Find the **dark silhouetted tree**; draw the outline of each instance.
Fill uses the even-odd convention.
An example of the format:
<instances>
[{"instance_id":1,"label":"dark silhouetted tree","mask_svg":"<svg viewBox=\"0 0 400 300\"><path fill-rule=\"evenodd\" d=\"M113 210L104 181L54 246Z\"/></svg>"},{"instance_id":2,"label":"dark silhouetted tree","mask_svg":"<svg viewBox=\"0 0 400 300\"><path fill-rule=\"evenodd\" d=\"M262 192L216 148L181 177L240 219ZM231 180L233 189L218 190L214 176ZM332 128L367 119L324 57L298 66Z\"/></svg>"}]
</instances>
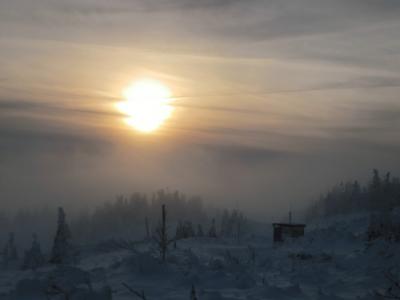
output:
<instances>
[{"instance_id":1,"label":"dark silhouetted tree","mask_svg":"<svg viewBox=\"0 0 400 300\"><path fill-rule=\"evenodd\" d=\"M161 221L156 230L155 234L154 239L158 247L158 248L160 255L162 261L165 262L166 258L166 254L168 249L169 244L173 242L175 240L170 240L168 236L168 232L166 218L167 217L166 208L164 204L162 206L162 210Z\"/></svg>"},{"instance_id":2,"label":"dark silhouetted tree","mask_svg":"<svg viewBox=\"0 0 400 300\"><path fill-rule=\"evenodd\" d=\"M24 261L23 262L22 269L25 270L30 269L35 270L45 264L45 258L41 250L41 247L39 242L38 242L36 234L33 234L33 240L31 248L29 250L25 251Z\"/></svg>"},{"instance_id":3,"label":"dark silhouetted tree","mask_svg":"<svg viewBox=\"0 0 400 300\"><path fill-rule=\"evenodd\" d=\"M381 206L380 202L382 195L382 181L380 177L378 169L374 169L373 172L373 177L369 185L369 201L370 209L374 210L375 209L379 208Z\"/></svg>"},{"instance_id":4,"label":"dark silhouetted tree","mask_svg":"<svg viewBox=\"0 0 400 300\"><path fill-rule=\"evenodd\" d=\"M66 214L61 206L58 210L58 225L55 237L51 254L50 262L54 264L60 264L67 263L71 262L72 258L72 251L70 243L71 235L68 225L66 221Z\"/></svg>"}]
</instances>

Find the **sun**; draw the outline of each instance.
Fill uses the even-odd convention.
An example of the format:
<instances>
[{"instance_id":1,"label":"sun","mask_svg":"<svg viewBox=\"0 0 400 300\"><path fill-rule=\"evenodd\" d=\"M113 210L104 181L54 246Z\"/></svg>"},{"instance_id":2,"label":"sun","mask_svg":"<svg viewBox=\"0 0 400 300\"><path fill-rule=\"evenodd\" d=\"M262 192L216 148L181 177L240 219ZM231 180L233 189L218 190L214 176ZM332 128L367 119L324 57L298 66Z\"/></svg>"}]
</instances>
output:
<instances>
[{"instance_id":1,"label":"sun","mask_svg":"<svg viewBox=\"0 0 400 300\"><path fill-rule=\"evenodd\" d=\"M124 101L117 103L117 107L119 111L126 115L125 122L132 127L137 130L144 133L149 133L154 131L160 127L171 115L173 111L173 107L169 104L172 102L170 89L168 87L157 81L148 79L144 79L133 83L123 91Z\"/></svg>"}]
</instances>

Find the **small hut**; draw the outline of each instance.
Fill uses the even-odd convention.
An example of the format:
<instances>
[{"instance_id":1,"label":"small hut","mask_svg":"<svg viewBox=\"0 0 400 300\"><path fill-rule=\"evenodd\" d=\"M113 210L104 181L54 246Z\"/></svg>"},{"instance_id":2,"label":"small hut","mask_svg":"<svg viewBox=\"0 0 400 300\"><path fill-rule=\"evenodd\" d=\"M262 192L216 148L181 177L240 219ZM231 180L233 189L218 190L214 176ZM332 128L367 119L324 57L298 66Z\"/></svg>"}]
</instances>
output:
<instances>
[{"instance_id":1,"label":"small hut","mask_svg":"<svg viewBox=\"0 0 400 300\"><path fill-rule=\"evenodd\" d=\"M299 237L304 236L304 232L306 225L304 224L281 223L280 223L273 223L273 241L276 242L283 242L285 238L286 237L295 238Z\"/></svg>"}]
</instances>

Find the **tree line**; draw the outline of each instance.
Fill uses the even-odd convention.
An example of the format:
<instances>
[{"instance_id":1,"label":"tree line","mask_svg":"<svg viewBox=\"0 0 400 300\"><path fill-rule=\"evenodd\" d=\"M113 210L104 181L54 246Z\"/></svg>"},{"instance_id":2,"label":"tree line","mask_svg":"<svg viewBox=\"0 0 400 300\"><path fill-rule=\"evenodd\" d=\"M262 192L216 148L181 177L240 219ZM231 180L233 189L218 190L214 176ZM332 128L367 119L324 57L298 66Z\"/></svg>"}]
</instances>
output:
<instances>
[{"instance_id":1,"label":"tree line","mask_svg":"<svg viewBox=\"0 0 400 300\"><path fill-rule=\"evenodd\" d=\"M75 218L71 225L72 230L79 228L79 236L76 238L84 240L88 237L96 240L100 239L124 237L139 238L147 237L155 231L159 220L159 211L162 204L168 207L169 221L175 223L181 220L189 220L195 224L203 224L207 222L207 214L202 199L197 196L193 196L189 197L179 191L159 190L150 196L139 193L134 193L130 197L122 196L118 196L116 200L107 202L99 206L91 212L83 213Z\"/></svg>"},{"instance_id":2,"label":"tree line","mask_svg":"<svg viewBox=\"0 0 400 300\"><path fill-rule=\"evenodd\" d=\"M218 212L212 216L205 210L201 197L188 197L177 191L159 190L149 198L144 194L135 193L130 197L119 196L116 200L104 203L90 212L84 212L71 218L67 225L64 209L60 207L57 215L47 208L40 211L20 211L12 218L0 217L3 234L10 232L3 249L0 253L1 260L5 265L16 262L23 257L23 268L37 268L47 262L56 263L63 263L67 260L75 260L79 255L79 246L93 245L115 241L154 241L162 251L164 258L168 244L184 239L193 237L202 238L234 238L239 242L248 228L246 219L242 213L237 210L226 210ZM21 258L18 254L18 248L27 249ZM51 249L49 254L43 254L41 244L44 248ZM70 245L71 232L73 232L75 246ZM57 223L55 237L51 231ZM162 208L162 214L160 219L160 208Z\"/></svg>"},{"instance_id":3,"label":"tree line","mask_svg":"<svg viewBox=\"0 0 400 300\"><path fill-rule=\"evenodd\" d=\"M321 195L318 200L313 203L306 212L306 218L310 220L317 217L328 216L363 211L389 211L394 208L400 206L400 178L392 176L389 171L382 176L377 169L374 169L371 178L367 183L363 185L357 180L339 183L332 188L326 193Z\"/></svg>"}]
</instances>

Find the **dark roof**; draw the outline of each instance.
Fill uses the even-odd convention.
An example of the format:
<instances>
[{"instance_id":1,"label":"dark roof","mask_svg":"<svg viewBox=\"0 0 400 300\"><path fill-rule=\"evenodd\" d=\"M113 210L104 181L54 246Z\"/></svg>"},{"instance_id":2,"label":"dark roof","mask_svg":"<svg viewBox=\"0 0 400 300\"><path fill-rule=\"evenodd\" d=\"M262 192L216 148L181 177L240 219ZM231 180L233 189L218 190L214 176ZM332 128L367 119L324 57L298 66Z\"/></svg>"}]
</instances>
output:
<instances>
[{"instance_id":1,"label":"dark roof","mask_svg":"<svg viewBox=\"0 0 400 300\"><path fill-rule=\"evenodd\" d=\"M300 224L284 223L273 223L273 225L272 223L273 227L306 227L306 225L304 224Z\"/></svg>"}]
</instances>

